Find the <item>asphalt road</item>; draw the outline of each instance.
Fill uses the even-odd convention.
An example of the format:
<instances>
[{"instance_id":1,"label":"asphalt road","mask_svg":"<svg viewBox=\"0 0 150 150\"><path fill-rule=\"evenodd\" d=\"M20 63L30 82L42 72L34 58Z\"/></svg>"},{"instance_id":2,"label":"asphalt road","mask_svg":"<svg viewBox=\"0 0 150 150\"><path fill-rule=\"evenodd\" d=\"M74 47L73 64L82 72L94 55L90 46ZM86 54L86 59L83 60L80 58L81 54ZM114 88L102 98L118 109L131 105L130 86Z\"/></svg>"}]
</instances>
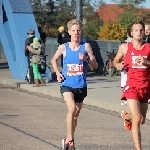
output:
<instances>
[{"instance_id":1,"label":"asphalt road","mask_svg":"<svg viewBox=\"0 0 150 150\"><path fill-rule=\"evenodd\" d=\"M0 150L61 150L61 140L65 137L66 131L65 121L67 112L65 102L61 99L55 98L47 96L40 94L28 92L23 90L7 86L0 85ZM90 106L84 105L79 118L78 122L78 126L76 130L75 139L76 150L134 150L134 147L131 136L131 132L125 130L123 125L123 121L118 113L113 112L97 108ZM150 122L147 121L146 124L141 127L142 136L142 140L143 150L150 150Z\"/></svg>"}]
</instances>

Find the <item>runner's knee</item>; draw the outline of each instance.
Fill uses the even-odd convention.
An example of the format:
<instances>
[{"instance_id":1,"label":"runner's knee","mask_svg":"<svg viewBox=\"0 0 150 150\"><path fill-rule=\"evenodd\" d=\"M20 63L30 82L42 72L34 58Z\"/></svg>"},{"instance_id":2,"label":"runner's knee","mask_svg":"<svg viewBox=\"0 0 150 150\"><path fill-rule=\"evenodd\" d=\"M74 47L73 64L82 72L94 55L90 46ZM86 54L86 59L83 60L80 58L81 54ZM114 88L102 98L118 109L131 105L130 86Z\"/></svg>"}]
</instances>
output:
<instances>
[{"instance_id":1,"label":"runner's knee","mask_svg":"<svg viewBox=\"0 0 150 150\"><path fill-rule=\"evenodd\" d=\"M76 109L75 106L70 106L68 109L68 113L71 114L75 114Z\"/></svg>"},{"instance_id":2,"label":"runner's knee","mask_svg":"<svg viewBox=\"0 0 150 150\"><path fill-rule=\"evenodd\" d=\"M140 114L138 115L131 115L132 117L132 122L138 125L139 123L140 125L141 119L141 115Z\"/></svg>"},{"instance_id":3,"label":"runner's knee","mask_svg":"<svg viewBox=\"0 0 150 150\"><path fill-rule=\"evenodd\" d=\"M74 119L77 119L79 116L80 110L76 111L75 114Z\"/></svg>"}]
</instances>

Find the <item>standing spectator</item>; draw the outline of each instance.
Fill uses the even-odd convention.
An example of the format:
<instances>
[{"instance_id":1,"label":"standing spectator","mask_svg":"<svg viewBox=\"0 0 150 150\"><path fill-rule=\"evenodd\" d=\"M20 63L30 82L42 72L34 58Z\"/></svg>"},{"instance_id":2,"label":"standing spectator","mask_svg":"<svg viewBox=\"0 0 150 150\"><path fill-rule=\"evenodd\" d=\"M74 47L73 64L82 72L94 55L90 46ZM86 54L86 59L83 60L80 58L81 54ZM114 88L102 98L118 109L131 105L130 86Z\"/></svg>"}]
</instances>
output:
<instances>
[{"instance_id":1,"label":"standing spectator","mask_svg":"<svg viewBox=\"0 0 150 150\"><path fill-rule=\"evenodd\" d=\"M64 26L60 26L58 29L59 32L57 41L59 44L59 45L63 44L67 42L70 42L70 37L68 33L68 31L67 33L64 29Z\"/></svg>"},{"instance_id":2,"label":"standing spectator","mask_svg":"<svg viewBox=\"0 0 150 150\"><path fill-rule=\"evenodd\" d=\"M41 62L41 60L40 55L42 54L41 45L39 41L39 38L35 37L33 40L33 43L30 44L31 47L27 46L29 50L32 54L31 63L31 67L32 65L33 70L35 85L32 87L38 87L38 86L42 85L40 86L45 86L45 83L41 76L39 69ZM39 85L39 81L41 84Z\"/></svg>"},{"instance_id":3,"label":"standing spectator","mask_svg":"<svg viewBox=\"0 0 150 150\"><path fill-rule=\"evenodd\" d=\"M148 24L145 25L145 30L146 40L144 40L148 43L150 43L150 25Z\"/></svg>"},{"instance_id":4,"label":"standing spectator","mask_svg":"<svg viewBox=\"0 0 150 150\"><path fill-rule=\"evenodd\" d=\"M25 56L27 57L28 63L28 69L29 79L27 79L29 83L30 84L34 84L34 80L32 66L30 66L30 60L31 54L27 47L28 46L32 43L33 43L33 38L35 38L35 30L34 29L30 29L28 33L26 33L30 36L25 40Z\"/></svg>"}]
</instances>

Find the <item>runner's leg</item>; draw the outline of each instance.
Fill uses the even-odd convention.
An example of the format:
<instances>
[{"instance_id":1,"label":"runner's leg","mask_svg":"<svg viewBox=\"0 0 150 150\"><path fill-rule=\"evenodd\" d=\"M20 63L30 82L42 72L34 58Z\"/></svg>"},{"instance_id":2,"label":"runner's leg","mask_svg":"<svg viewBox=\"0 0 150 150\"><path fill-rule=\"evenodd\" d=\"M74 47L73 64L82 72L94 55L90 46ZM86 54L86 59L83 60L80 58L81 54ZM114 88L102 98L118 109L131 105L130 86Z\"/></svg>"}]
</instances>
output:
<instances>
[{"instance_id":1,"label":"runner's leg","mask_svg":"<svg viewBox=\"0 0 150 150\"><path fill-rule=\"evenodd\" d=\"M80 111L82 108L83 103L82 102L80 103L76 102L76 107L74 119L74 132L77 125L77 121Z\"/></svg>"},{"instance_id":2,"label":"runner's leg","mask_svg":"<svg viewBox=\"0 0 150 150\"><path fill-rule=\"evenodd\" d=\"M74 121L75 107L74 94L71 92L64 92L63 95L65 101L67 105L68 111L66 120L67 124L67 134L66 143L67 143L72 140L74 139Z\"/></svg>"},{"instance_id":3,"label":"runner's leg","mask_svg":"<svg viewBox=\"0 0 150 150\"><path fill-rule=\"evenodd\" d=\"M140 104L141 116L141 122L140 122L142 126L145 122L146 116L146 115L148 108L148 103L142 103Z\"/></svg>"},{"instance_id":4,"label":"runner's leg","mask_svg":"<svg viewBox=\"0 0 150 150\"><path fill-rule=\"evenodd\" d=\"M140 102L137 100L131 99L129 99L127 100L131 115L132 119L132 135L133 139L136 149L137 150L141 150L141 140L140 125L141 117L140 106Z\"/></svg>"}]
</instances>

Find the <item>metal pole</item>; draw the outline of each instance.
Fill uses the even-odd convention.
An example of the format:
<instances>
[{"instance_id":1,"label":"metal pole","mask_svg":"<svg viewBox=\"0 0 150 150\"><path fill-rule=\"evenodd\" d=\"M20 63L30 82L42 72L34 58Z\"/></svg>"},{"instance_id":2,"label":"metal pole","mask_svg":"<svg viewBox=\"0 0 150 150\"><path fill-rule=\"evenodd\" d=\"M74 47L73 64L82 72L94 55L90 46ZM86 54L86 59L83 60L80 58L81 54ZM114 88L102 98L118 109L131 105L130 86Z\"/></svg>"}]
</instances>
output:
<instances>
[{"instance_id":1,"label":"metal pole","mask_svg":"<svg viewBox=\"0 0 150 150\"><path fill-rule=\"evenodd\" d=\"M76 19L81 20L79 21L83 21L83 17L82 6L83 5L82 0L76 0ZM82 32L82 36L81 34L80 40L82 43L83 37L83 30Z\"/></svg>"}]
</instances>

